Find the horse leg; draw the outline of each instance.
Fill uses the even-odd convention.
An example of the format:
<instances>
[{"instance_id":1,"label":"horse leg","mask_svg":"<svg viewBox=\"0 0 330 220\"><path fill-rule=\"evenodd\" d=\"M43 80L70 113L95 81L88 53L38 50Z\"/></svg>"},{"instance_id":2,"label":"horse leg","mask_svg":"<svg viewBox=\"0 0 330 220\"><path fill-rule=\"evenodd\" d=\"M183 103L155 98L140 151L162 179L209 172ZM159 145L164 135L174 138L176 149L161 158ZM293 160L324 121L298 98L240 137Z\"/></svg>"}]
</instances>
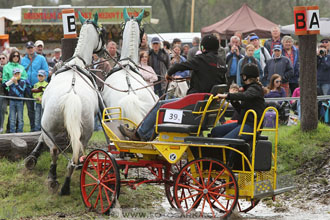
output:
<instances>
[{"instance_id":1,"label":"horse leg","mask_svg":"<svg viewBox=\"0 0 330 220\"><path fill-rule=\"evenodd\" d=\"M70 195L70 187L71 177L75 167L73 166L71 162L69 162L67 168L68 172L67 170L67 175L65 179L65 181L63 185L59 194L62 195Z\"/></svg>"},{"instance_id":2,"label":"horse leg","mask_svg":"<svg viewBox=\"0 0 330 220\"><path fill-rule=\"evenodd\" d=\"M48 186L49 190L53 193L56 193L58 189L59 185L58 181L57 180L57 175L56 170L57 164L56 164L58 157L58 152L56 147L54 147L50 150L51 154L52 160L48 176Z\"/></svg>"}]
</instances>

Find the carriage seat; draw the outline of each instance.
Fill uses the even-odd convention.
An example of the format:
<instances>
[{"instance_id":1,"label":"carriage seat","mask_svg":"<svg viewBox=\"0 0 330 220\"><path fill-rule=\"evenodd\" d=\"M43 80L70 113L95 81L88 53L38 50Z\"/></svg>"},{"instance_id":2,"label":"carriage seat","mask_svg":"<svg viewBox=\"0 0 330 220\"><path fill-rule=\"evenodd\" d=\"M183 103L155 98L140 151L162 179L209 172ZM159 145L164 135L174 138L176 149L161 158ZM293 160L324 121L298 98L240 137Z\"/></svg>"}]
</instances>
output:
<instances>
[{"instance_id":1,"label":"carriage seat","mask_svg":"<svg viewBox=\"0 0 330 220\"><path fill-rule=\"evenodd\" d=\"M217 138L211 138L199 137L189 136L184 138L184 142L193 144L214 145L222 145L229 146L227 145L235 146L235 148L243 152L251 162L251 148L252 144L245 141L246 140L240 139ZM255 148L255 171L268 171L271 169L272 159L272 143L266 139L266 136L258 136L262 138L257 140ZM240 161L237 163L241 163Z\"/></svg>"},{"instance_id":2,"label":"carriage seat","mask_svg":"<svg viewBox=\"0 0 330 220\"><path fill-rule=\"evenodd\" d=\"M200 102L205 102L206 103L211 94L209 93L197 93L188 95L181 99L173 102L162 105L159 110L158 123L157 127L159 132L167 132L184 133L188 133L188 134L197 132L200 121L200 117L196 117L196 115L192 112L201 105ZM177 123L169 122L164 121L165 113L169 109L179 109L183 111L182 119L181 123Z\"/></svg>"}]
</instances>

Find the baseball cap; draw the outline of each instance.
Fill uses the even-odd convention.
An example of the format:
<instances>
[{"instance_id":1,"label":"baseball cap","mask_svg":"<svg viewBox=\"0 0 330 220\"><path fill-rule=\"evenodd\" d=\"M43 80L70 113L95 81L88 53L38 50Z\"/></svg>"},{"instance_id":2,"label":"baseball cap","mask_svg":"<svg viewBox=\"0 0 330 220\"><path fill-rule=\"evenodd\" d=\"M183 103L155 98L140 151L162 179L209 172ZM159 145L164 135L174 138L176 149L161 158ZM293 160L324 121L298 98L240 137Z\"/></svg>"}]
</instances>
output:
<instances>
[{"instance_id":1,"label":"baseball cap","mask_svg":"<svg viewBox=\"0 0 330 220\"><path fill-rule=\"evenodd\" d=\"M44 44L42 40L37 40L35 43L36 48L37 47L41 45L43 48L44 46Z\"/></svg>"},{"instance_id":2,"label":"baseball cap","mask_svg":"<svg viewBox=\"0 0 330 220\"><path fill-rule=\"evenodd\" d=\"M29 48L33 48L34 47L34 43L31 41L30 41L26 43L26 47Z\"/></svg>"},{"instance_id":3,"label":"baseball cap","mask_svg":"<svg viewBox=\"0 0 330 220\"><path fill-rule=\"evenodd\" d=\"M38 73L38 75L45 76L46 76L46 74L45 70L39 70Z\"/></svg>"},{"instance_id":4,"label":"baseball cap","mask_svg":"<svg viewBox=\"0 0 330 220\"><path fill-rule=\"evenodd\" d=\"M257 39L258 39L260 38L256 35L254 35L250 37L250 41Z\"/></svg>"},{"instance_id":5,"label":"baseball cap","mask_svg":"<svg viewBox=\"0 0 330 220\"><path fill-rule=\"evenodd\" d=\"M153 37L151 41L152 44L157 44L155 43L159 44L160 43L160 39L157 37Z\"/></svg>"},{"instance_id":6,"label":"baseball cap","mask_svg":"<svg viewBox=\"0 0 330 220\"><path fill-rule=\"evenodd\" d=\"M21 73L21 70L18 68L14 68L13 70L13 74L20 73Z\"/></svg>"},{"instance_id":7,"label":"baseball cap","mask_svg":"<svg viewBox=\"0 0 330 220\"><path fill-rule=\"evenodd\" d=\"M55 48L54 50L55 54L57 52L61 52L61 49L59 48Z\"/></svg>"},{"instance_id":8,"label":"baseball cap","mask_svg":"<svg viewBox=\"0 0 330 220\"><path fill-rule=\"evenodd\" d=\"M281 45L274 45L273 50L282 50L282 49Z\"/></svg>"}]
</instances>

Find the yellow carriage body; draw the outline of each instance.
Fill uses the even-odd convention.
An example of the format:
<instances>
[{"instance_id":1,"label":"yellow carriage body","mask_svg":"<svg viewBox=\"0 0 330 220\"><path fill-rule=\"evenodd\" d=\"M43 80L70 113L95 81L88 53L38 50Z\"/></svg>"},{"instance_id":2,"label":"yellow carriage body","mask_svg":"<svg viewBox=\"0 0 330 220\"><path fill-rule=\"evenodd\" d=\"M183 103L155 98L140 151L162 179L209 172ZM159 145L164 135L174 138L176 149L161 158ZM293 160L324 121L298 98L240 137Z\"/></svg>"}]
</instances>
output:
<instances>
[{"instance_id":1,"label":"yellow carriage body","mask_svg":"<svg viewBox=\"0 0 330 220\"><path fill-rule=\"evenodd\" d=\"M235 175L239 189L239 198L249 200L256 199L260 199L266 196L271 196L276 188L277 153L278 125L278 112L276 108L272 107L266 108L258 125L256 111L250 110L245 115L239 135L251 135L253 140L251 147L251 160L242 152L235 148L230 146L230 144L185 142L185 138L190 137L203 137L203 123L211 113L214 117L213 128L223 115L228 107L228 103L223 100L218 104L216 109L209 107L218 100L211 95L207 101L206 105L198 110L191 112L195 115L200 117L200 122L196 131L192 133L160 131L158 122L159 112L158 113L155 128L158 138L153 141L129 141L122 135L118 128L120 124L126 124L131 128L137 128L136 124L130 120L122 117L121 107L106 108L103 113L103 117L102 124L107 135L114 144L119 152L126 152L143 155L143 159L158 160L165 160L172 164L179 162L183 154L186 152L188 161L196 160L196 153L194 154L191 149L193 148L198 149L198 157L203 158L203 149L209 148L219 149L223 152L221 158L217 158L225 164L227 163L226 152L229 151L235 152L241 157L242 165L242 169L236 170L232 170ZM275 132L275 139L272 154L272 164L270 169L266 171L255 171L255 157L257 138L262 131L270 131ZM270 110L276 111L276 121L275 128L263 128L262 125L266 112ZM254 128L252 133L243 132L244 125L248 114L254 114ZM191 167L192 174L198 175L195 167ZM225 192L231 195L232 188L228 187ZM217 175L215 170L211 175ZM226 174L221 177L226 179Z\"/></svg>"}]
</instances>

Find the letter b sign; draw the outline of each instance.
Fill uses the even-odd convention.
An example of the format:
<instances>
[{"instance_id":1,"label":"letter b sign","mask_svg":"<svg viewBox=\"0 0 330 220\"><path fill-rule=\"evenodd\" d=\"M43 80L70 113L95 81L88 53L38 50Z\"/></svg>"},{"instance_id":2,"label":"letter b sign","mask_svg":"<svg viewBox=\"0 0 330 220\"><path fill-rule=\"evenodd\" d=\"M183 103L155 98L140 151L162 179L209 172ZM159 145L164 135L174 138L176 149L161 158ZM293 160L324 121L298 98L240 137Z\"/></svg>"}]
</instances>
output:
<instances>
[{"instance_id":1,"label":"letter b sign","mask_svg":"<svg viewBox=\"0 0 330 220\"><path fill-rule=\"evenodd\" d=\"M74 9L64 9L62 10L62 14L63 28L64 38L76 38L77 36L76 31L75 18Z\"/></svg>"}]
</instances>

